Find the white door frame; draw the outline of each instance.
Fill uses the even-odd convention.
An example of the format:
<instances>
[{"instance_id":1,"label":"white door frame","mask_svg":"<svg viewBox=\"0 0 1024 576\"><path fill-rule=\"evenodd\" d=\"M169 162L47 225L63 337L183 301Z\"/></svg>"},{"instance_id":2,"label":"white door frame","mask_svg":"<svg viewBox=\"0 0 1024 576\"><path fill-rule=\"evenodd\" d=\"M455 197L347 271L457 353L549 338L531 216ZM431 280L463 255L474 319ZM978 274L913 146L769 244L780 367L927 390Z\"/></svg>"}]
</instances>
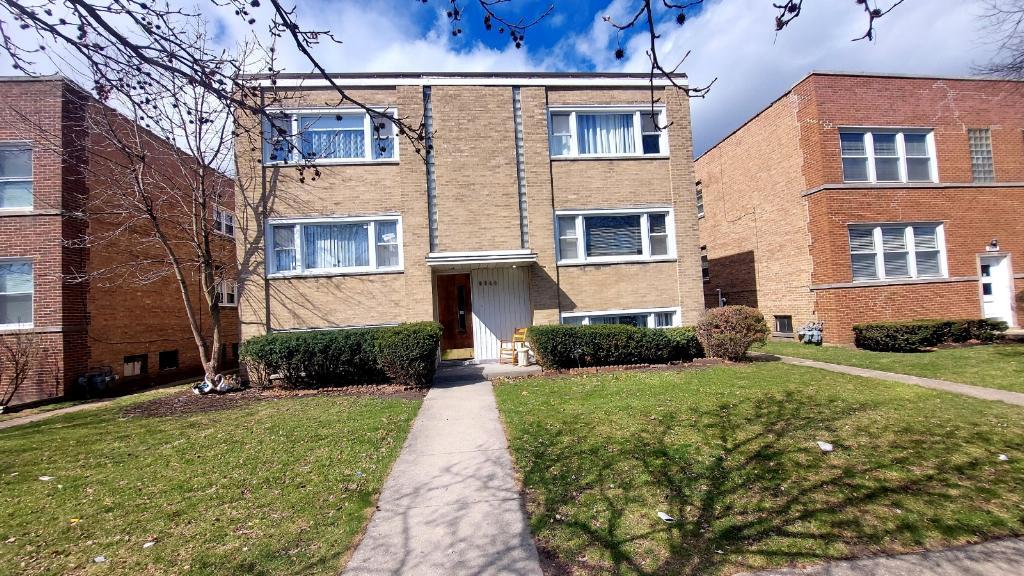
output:
<instances>
[{"instance_id":1,"label":"white door frame","mask_svg":"<svg viewBox=\"0 0 1024 576\"><path fill-rule=\"evenodd\" d=\"M1008 315L1007 322L1010 327L1017 327L1017 319L1015 283L1012 260L1011 254L1006 252L988 252L977 255L978 289L979 304L981 313L981 318L986 318L983 289L982 264L984 259L989 258L998 258L1002 259L1002 267L1004 267L1004 280L1008 303ZM994 282L998 279L993 278Z\"/></svg>"}]
</instances>

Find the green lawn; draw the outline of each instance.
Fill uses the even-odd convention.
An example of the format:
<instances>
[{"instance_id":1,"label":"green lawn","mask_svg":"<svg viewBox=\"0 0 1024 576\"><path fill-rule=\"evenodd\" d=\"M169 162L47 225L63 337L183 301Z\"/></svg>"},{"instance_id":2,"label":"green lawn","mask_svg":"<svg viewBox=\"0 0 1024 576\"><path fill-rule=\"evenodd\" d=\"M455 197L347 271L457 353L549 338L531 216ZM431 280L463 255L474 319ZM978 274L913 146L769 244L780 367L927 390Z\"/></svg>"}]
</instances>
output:
<instances>
[{"instance_id":1,"label":"green lawn","mask_svg":"<svg viewBox=\"0 0 1024 576\"><path fill-rule=\"evenodd\" d=\"M1024 411L1018 407L973 399L902 384L860 378L778 363L760 363L677 372L626 373L521 381L497 386L497 399L508 430L513 455L526 487L533 534L553 559L555 573L632 574L722 574L868 554L942 547L1024 532ZM835 444L835 453L824 455L815 443L819 439ZM676 517L674 525L660 521L658 510Z\"/></svg>"},{"instance_id":2,"label":"green lawn","mask_svg":"<svg viewBox=\"0 0 1024 576\"><path fill-rule=\"evenodd\" d=\"M338 574L343 558L371 512L376 495L403 443L419 401L327 396L257 402L231 410L166 418L121 417L122 407L159 394L155 392L118 400L115 406L55 417L42 422L0 431L0 574L252 574ZM144 549L143 544L152 539L156 544ZM93 563L100 554L108 561Z\"/></svg>"},{"instance_id":3,"label":"green lawn","mask_svg":"<svg viewBox=\"0 0 1024 576\"><path fill-rule=\"evenodd\" d=\"M897 353L875 352L836 346L813 346L790 342L771 341L765 347L755 347L753 351L791 356L859 367L947 380L980 386L1020 392L1024 392L1024 344L1001 344L945 349L916 353Z\"/></svg>"}]
</instances>

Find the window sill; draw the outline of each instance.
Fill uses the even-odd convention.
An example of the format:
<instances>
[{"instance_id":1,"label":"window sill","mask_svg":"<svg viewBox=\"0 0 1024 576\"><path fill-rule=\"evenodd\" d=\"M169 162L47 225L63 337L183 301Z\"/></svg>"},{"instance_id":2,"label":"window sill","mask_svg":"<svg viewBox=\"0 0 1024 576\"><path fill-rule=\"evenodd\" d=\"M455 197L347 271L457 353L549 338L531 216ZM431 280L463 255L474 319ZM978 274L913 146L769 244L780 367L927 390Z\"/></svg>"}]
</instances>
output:
<instances>
[{"instance_id":1,"label":"window sill","mask_svg":"<svg viewBox=\"0 0 1024 576\"><path fill-rule=\"evenodd\" d=\"M978 276L961 276L959 277L948 277L905 279L877 280L868 280L829 284L818 284L810 286L811 290L839 289L844 288L863 288L906 285L962 282L973 281L978 281Z\"/></svg>"},{"instance_id":2,"label":"window sill","mask_svg":"<svg viewBox=\"0 0 1024 576\"><path fill-rule=\"evenodd\" d=\"M34 328L34 323L24 323L22 324L0 324L0 331L7 333L8 331L15 332L19 331L30 330Z\"/></svg>"},{"instance_id":3,"label":"window sill","mask_svg":"<svg viewBox=\"0 0 1024 576\"><path fill-rule=\"evenodd\" d=\"M312 160L301 162L276 162L263 162L264 166L270 168L284 167L325 166L364 165L390 165L399 164L399 158L376 160L364 159L341 159L319 160Z\"/></svg>"},{"instance_id":4,"label":"window sill","mask_svg":"<svg viewBox=\"0 0 1024 576\"><path fill-rule=\"evenodd\" d=\"M653 154L649 155L590 155L568 156L550 156L550 160L555 161L595 160L666 160L671 157L667 154Z\"/></svg>"},{"instance_id":5,"label":"window sill","mask_svg":"<svg viewBox=\"0 0 1024 576\"><path fill-rule=\"evenodd\" d=\"M404 268L397 268L395 269L363 270L351 271L333 271L329 270L312 272L287 272L283 273L279 272L266 275L266 279L290 279L313 278L377 275L398 274L404 273Z\"/></svg>"},{"instance_id":6,"label":"window sill","mask_svg":"<svg viewBox=\"0 0 1024 576\"><path fill-rule=\"evenodd\" d=\"M221 308L237 308L239 304L236 303L232 304L219 304L218 307Z\"/></svg>"},{"instance_id":7,"label":"window sill","mask_svg":"<svg viewBox=\"0 0 1024 576\"><path fill-rule=\"evenodd\" d=\"M216 230L211 231L216 235L219 236L229 239L233 241L235 240L235 238L233 234L229 234Z\"/></svg>"},{"instance_id":8,"label":"window sill","mask_svg":"<svg viewBox=\"0 0 1024 576\"><path fill-rule=\"evenodd\" d=\"M672 256L666 257L661 257L637 259L622 259L600 260L576 261L561 261L557 262L557 266L561 267L580 266L595 266L625 264L644 264L653 263L676 262L678 257Z\"/></svg>"}]
</instances>

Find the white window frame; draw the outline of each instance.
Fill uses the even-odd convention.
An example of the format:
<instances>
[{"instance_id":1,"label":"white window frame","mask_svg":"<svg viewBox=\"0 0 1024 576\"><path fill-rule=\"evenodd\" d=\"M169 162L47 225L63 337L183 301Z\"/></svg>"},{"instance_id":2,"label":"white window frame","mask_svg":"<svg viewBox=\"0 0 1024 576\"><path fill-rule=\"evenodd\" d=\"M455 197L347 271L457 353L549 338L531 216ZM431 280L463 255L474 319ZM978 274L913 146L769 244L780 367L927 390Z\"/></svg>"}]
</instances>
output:
<instances>
[{"instance_id":1,"label":"white window frame","mask_svg":"<svg viewBox=\"0 0 1024 576\"><path fill-rule=\"evenodd\" d=\"M0 293L0 295L19 295L30 294L31 307L31 317L28 322L0 323L0 330L7 330L28 329L34 327L35 301L34 302L35 282L35 271L34 260L30 258L0 258L0 263L8 264L27 263L32 267L32 290L29 292L6 292Z\"/></svg>"},{"instance_id":2,"label":"white window frame","mask_svg":"<svg viewBox=\"0 0 1024 576\"><path fill-rule=\"evenodd\" d=\"M0 143L0 148L9 149L27 149L29 153L30 163L30 174L27 178L21 177L0 177L0 182L28 182L30 185L30 203L26 206L0 207L0 213L32 211L34 208L35 193L34 186L34 151L31 142L27 141L5 141Z\"/></svg>"},{"instance_id":3,"label":"white window frame","mask_svg":"<svg viewBox=\"0 0 1024 576\"><path fill-rule=\"evenodd\" d=\"M849 229L871 229L873 235L875 263L877 278L871 279L853 279L852 274L852 256L850 257L851 275L852 281L856 283L887 282L894 282L912 280L923 280L949 278L946 245L943 222L890 222L883 223L850 224L847 229L847 239L849 243ZM882 228L899 228L904 228L904 241L907 248L909 276L888 278L885 273L883 237ZM936 226L936 239L939 256L940 276L918 276L916 254L918 250L916 246L913 227ZM851 247L848 245L847 254L853 254ZM858 254L867 254L870 252L858 252Z\"/></svg>"},{"instance_id":4,"label":"white window frame","mask_svg":"<svg viewBox=\"0 0 1024 576\"><path fill-rule=\"evenodd\" d=\"M843 173L843 179L844 183L859 184L938 183L938 169L934 130L930 128L859 127L858 127L851 126L839 128L839 133L858 133L864 135L865 155L849 156L843 156L840 136L840 169ZM895 134L898 160L899 180L878 181L876 175L873 133L884 134ZM908 180L907 157L904 134L925 134L929 156L930 180ZM848 180L842 165L842 158L866 158L867 166L867 180Z\"/></svg>"},{"instance_id":5,"label":"white window frame","mask_svg":"<svg viewBox=\"0 0 1024 576\"><path fill-rule=\"evenodd\" d=\"M238 305L238 297L237 282L233 280L223 279L218 282L218 295L219 299L218 303L220 307L236 308ZM230 292L234 296L233 301L229 303L227 300L227 296Z\"/></svg>"},{"instance_id":6,"label":"white window frame","mask_svg":"<svg viewBox=\"0 0 1024 576\"><path fill-rule=\"evenodd\" d=\"M215 206L213 210L214 232L234 239L234 229L235 228L234 215L231 211ZM226 220L230 220L230 225L232 229L230 233L226 230L228 222Z\"/></svg>"},{"instance_id":7,"label":"white window frame","mask_svg":"<svg viewBox=\"0 0 1024 576\"><path fill-rule=\"evenodd\" d=\"M266 254L270 255L265 262L268 277L334 276L366 274L404 273L404 241L402 217L398 215L380 215L377 216L269 219L266 224ZM369 259L369 266L363 266L308 269L304 267L304 252L302 228L306 225L331 224L351 224L354 223L368 223ZM399 265L388 267L377 267L377 257L376 226L378 222L396 222ZM274 270L274 235L273 230L274 226L294 226L294 245L296 256L296 269L281 271Z\"/></svg>"},{"instance_id":8,"label":"white window frame","mask_svg":"<svg viewBox=\"0 0 1024 576\"><path fill-rule=\"evenodd\" d=\"M262 155L264 164L272 166L302 164L327 165L362 164L379 164L398 163L400 146L397 131L393 124L389 127L392 132L393 153L391 158L373 159L373 149L374 130L370 114L361 108L343 107L339 108L320 108L278 109L268 110L268 114L272 116L284 115L290 117L290 131L288 137L292 142L287 158L282 160L270 160L267 155L270 130L270 122L265 118L262 123L263 145ZM361 115L363 119L364 143L364 155L360 158L327 158L305 159L301 158L298 150L300 146L296 139L300 133L300 118L304 116L335 116L337 115ZM398 108L386 106L369 106L370 109L384 116L398 118Z\"/></svg>"},{"instance_id":9,"label":"white window frame","mask_svg":"<svg viewBox=\"0 0 1024 576\"><path fill-rule=\"evenodd\" d=\"M644 154L641 114L651 114L651 105L618 106L553 106L548 108L548 131L549 155L551 159L606 159L629 158L669 158L668 122L666 120L666 110L664 106L655 106L654 111L658 116L657 122L661 128L660 133L659 154ZM634 127L634 153L628 154L579 154L576 113L591 114L632 114ZM556 114L565 114L569 113L570 142L569 147L570 153L565 155L555 155L550 145L553 126L551 115Z\"/></svg>"},{"instance_id":10,"label":"white window frame","mask_svg":"<svg viewBox=\"0 0 1024 576\"><path fill-rule=\"evenodd\" d=\"M665 307L663 308L650 308L594 311L580 312L565 312L560 315L560 323L567 324L566 320L572 318L582 318L582 325L591 325L591 320L593 317L606 316L614 316L647 315L647 327L652 328L658 328L656 325L656 315L660 313L673 313L673 323L669 326L664 326L659 328L668 328L682 326L681 321L682 315L680 307Z\"/></svg>"},{"instance_id":11,"label":"white window frame","mask_svg":"<svg viewBox=\"0 0 1024 576\"><path fill-rule=\"evenodd\" d=\"M558 210L555 215L555 234L557 259L557 265L563 266L642 262L659 262L676 260L676 234L673 208L664 208L613 209L571 210ZM605 256L587 257L584 218L595 216L640 216L642 254L635 256ZM668 254L651 256L649 217L652 213L665 215ZM564 217L574 217L577 245L577 258L562 259L560 241L562 234L560 219Z\"/></svg>"}]
</instances>

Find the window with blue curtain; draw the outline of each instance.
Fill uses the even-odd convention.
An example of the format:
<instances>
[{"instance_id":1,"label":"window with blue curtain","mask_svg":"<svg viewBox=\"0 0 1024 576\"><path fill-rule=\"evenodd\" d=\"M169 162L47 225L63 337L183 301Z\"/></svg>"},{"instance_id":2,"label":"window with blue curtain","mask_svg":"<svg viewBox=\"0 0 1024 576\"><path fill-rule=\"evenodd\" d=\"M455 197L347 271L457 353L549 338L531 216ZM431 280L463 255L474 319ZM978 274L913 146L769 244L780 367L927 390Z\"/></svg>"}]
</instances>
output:
<instances>
[{"instance_id":1,"label":"window with blue curtain","mask_svg":"<svg viewBox=\"0 0 1024 576\"><path fill-rule=\"evenodd\" d=\"M576 113L577 137L579 154L607 155L620 154L635 154L634 119L634 114L614 114L608 113L594 114Z\"/></svg>"}]
</instances>

